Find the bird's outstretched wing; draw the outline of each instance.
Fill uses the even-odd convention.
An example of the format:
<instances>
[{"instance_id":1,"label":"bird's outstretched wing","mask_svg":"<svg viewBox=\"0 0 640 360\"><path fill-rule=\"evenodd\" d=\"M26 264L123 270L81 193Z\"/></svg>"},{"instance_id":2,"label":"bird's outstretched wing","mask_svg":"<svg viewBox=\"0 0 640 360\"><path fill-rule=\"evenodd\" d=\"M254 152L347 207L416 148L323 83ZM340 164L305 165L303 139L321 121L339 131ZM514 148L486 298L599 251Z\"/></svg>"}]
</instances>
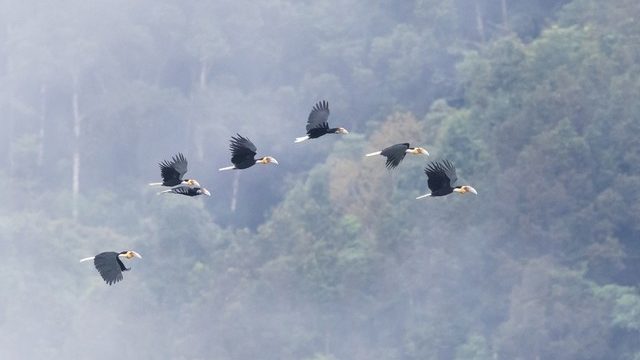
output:
<instances>
[{"instance_id":1,"label":"bird's outstretched wing","mask_svg":"<svg viewBox=\"0 0 640 360\"><path fill-rule=\"evenodd\" d=\"M122 280L123 278L122 272L121 268L119 264L118 253L114 252L103 252L94 257L94 264L101 276L108 285L111 285Z\"/></svg>"},{"instance_id":2,"label":"bird's outstretched wing","mask_svg":"<svg viewBox=\"0 0 640 360\"><path fill-rule=\"evenodd\" d=\"M199 187L192 187L188 185L176 185L178 186L174 186L170 189L162 191L157 193L158 195L163 194L175 194L189 196L194 196L198 195L198 190L202 189Z\"/></svg>"},{"instance_id":3,"label":"bird's outstretched wing","mask_svg":"<svg viewBox=\"0 0 640 360\"><path fill-rule=\"evenodd\" d=\"M315 104L311 111L309 115L308 120L306 127L307 132L313 129L318 128L328 128L328 118L330 114L328 102L326 100L322 100Z\"/></svg>"},{"instance_id":4,"label":"bird's outstretched wing","mask_svg":"<svg viewBox=\"0 0 640 360\"><path fill-rule=\"evenodd\" d=\"M230 148L232 155L231 163L238 164L244 161L251 160L255 158L257 148L249 139L237 134L231 139Z\"/></svg>"},{"instance_id":5,"label":"bird's outstretched wing","mask_svg":"<svg viewBox=\"0 0 640 360\"><path fill-rule=\"evenodd\" d=\"M433 162L428 165L425 169L425 173L428 178L428 185L429 189L433 192L448 187L453 187L453 186L457 180L457 177L455 168L451 162L447 160L444 160L440 162Z\"/></svg>"},{"instance_id":6,"label":"bird's outstretched wing","mask_svg":"<svg viewBox=\"0 0 640 360\"><path fill-rule=\"evenodd\" d=\"M192 196L191 191L195 192L198 189L194 188L193 189L188 186L177 186L179 187L175 187L170 191L173 193L181 195Z\"/></svg>"},{"instance_id":7,"label":"bird's outstretched wing","mask_svg":"<svg viewBox=\"0 0 640 360\"><path fill-rule=\"evenodd\" d=\"M161 175L163 179L164 183L173 184L179 184L182 180L183 176L186 174L188 166L188 162L182 153L179 153L173 157L171 161L164 161L159 164L161 171Z\"/></svg>"},{"instance_id":8,"label":"bird's outstretched wing","mask_svg":"<svg viewBox=\"0 0 640 360\"><path fill-rule=\"evenodd\" d=\"M445 160L441 163L443 164L443 169L450 182L449 184L451 187L455 186L455 185L457 181L457 177L456 170L453 164L449 160Z\"/></svg>"},{"instance_id":9,"label":"bird's outstretched wing","mask_svg":"<svg viewBox=\"0 0 640 360\"><path fill-rule=\"evenodd\" d=\"M405 157L406 155L406 150L410 147L409 143L404 143L400 144L396 144L388 147L382 150L381 155L386 157L386 167L390 169L396 168Z\"/></svg>"}]
</instances>

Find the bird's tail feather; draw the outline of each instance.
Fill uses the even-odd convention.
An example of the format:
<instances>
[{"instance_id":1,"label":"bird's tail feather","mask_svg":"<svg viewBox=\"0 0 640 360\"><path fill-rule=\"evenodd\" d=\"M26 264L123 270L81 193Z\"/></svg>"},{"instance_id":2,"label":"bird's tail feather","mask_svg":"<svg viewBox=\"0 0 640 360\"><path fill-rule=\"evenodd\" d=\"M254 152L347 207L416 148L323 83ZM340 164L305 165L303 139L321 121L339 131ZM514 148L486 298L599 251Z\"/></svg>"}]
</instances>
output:
<instances>
[{"instance_id":1,"label":"bird's tail feather","mask_svg":"<svg viewBox=\"0 0 640 360\"><path fill-rule=\"evenodd\" d=\"M380 155L382 151L376 151L378 152L369 153L364 156L368 157L378 155Z\"/></svg>"},{"instance_id":2,"label":"bird's tail feather","mask_svg":"<svg viewBox=\"0 0 640 360\"><path fill-rule=\"evenodd\" d=\"M164 183L160 182L157 182L153 183L149 183L149 186L160 186Z\"/></svg>"},{"instance_id":3,"label":"bird's tail feather","mask_svg":"<svg viewBox=\"0 0 640 360\"><path fill-rule=\"evenodd\" d=\"M297 137L294 143L298 143L309 139L309 138L308 134L307 136L301 137Z\"/></svg>"},{"instance_id":4,"label":"bird's tail feather","mask_svg":"<svg viewBox=\"0 0 640 360\"><path fill-rule=\"evenodd\" d=\"M235 166L230 166L228 167L220 168L219 171L222 171L231 170L235 168Z\"/></svg>"},{"instance_id":5,"label":"bird's tail feather","mask_svg":"<svg viewBox=\"0 0 640 360\"><path fill-rule=\"evenodd\" d=\"M421 199L426 197L430 197L431 196L430 192L429 194L422 195L416 198L417 199Z\"/></svg>"},{"instance_id":6,"label":"bird's tail feather","mask_svg":"<svg viewBox=\"0 0 640 360\"><path fill-rule=\"evenodd\" d=\"M163 194L164 193L168 193L172 192L173 189L168 189L170 190L166 190L158 192L157 195Z\"/></svg>"}]
</instances>

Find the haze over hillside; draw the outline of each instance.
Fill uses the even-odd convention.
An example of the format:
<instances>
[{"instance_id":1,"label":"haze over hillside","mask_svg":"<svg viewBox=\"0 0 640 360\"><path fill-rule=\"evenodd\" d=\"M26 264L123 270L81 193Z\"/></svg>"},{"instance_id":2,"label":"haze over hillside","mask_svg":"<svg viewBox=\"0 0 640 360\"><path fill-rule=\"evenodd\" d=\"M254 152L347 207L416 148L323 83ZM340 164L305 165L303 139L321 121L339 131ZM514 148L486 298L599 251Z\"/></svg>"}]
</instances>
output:
<instances>
[{"instance_id":1,"label":"haze over hillside","mask_svg":"<svg viewBox=\"0 0 640 360\"><path fill-rule=\"evenodd\" d=\"M312 360L373 359L494 359L640 359L640 301L638 282L640 247L640 83L640 8L635 0L497 0L323 1L69 0L50 2L0 0L0 275L0 359L297 359ZM189 160L189 174L212 192L212 197L157 196L147 183L160 181L158 163L181 151ZM472 184L480 194L414 200L428 189L423 170L429 160L450 159L456 166L461 184ZM217 172L229 163L229 138L237 133L252 139L261 155L276 156L279 166L256 166L241 172ZM77 261L104 251L137 250L144 258L129 262L123 281L108 287L91 264ZM325 98L331 106L331 126L343 126L351 132L293 144L303 134L311 106ZM432 156L408 156L393 172L385 169L383 158L363 155L403 141L426 148Z\"/></svg>"}]
</instances>

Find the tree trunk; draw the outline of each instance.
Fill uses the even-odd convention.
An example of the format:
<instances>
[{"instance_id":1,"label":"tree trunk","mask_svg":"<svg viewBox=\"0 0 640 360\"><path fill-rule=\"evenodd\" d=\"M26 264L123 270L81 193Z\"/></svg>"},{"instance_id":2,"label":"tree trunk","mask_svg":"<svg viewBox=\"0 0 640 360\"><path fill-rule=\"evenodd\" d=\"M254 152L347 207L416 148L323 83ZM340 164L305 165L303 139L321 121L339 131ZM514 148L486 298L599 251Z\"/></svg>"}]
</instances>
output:
<instances>
[{"instance_id":1,"label":"tree trunk","mask_svg":"<svg viewBox=\"0 0 640 360\"><path fill-rule=\"evenodd\" d=\"M6 134L6 138L7 150L6 148L8 171L8 176L13 178L14 172L13 149L13 140L15 128L15 121L13 111L13 87L10 80L7 83L6 110L6 116L8 123L8 128ZM6 65L6 73L10 79L13 72L13 62L10 55L10 51L7 56ZM6 24L6 30L7 38L12 39L12 28L10 24Z\"/></svg>"},{"instance_id":2,"label":"tree trunk","mask_svg":"<svg viewBox=\"0 0 640 360\"><path fill-rule=\"evenodd\" d=\"M74 124L73 131L74 129L74 148L73 157L72 180L72 215L74 220L77 220L78 214L78 203L80 187L80 146L81 124L82 120L79 109L78 88L78 79L77 75L73 75L72 107Z\"/></svg>"},{"instance_id":3,"label":"tree trunk","mask_svg":"<svg viewBox=\"0 0 640 360\"><path fill-rule=\"evenodd\" d=\"M476 20L477 29L481 42L484 43L485 41L485 35L484 24L481 11L480 8L479 0L475 0L475 4Z\"/></svg>"},{"instance_id":4,"label":"tree trunk","mask_svg":"<svg viewBox=\"0 0 640 360\"><path fill-rule=\"evenodd\" d=\"M207 86L207 82L208 66L206 60L201 60L200 63L200 67L199 82L200 90L206 90Z\"/></svg>"},{"instance_id":5,"label":"tree trunk","mask_svg":"<svg viewBox=\"0 0 640 360\"><path fill-rule=\"evenodd\" d=\"M508 33L510 29L509 25L508 16L507 4L507 0L501 0L501 6L503 22L504 29L505 29Z\"/></svg>"},{"instance_id":6,"label":"tree trunk","mask_svg":"<svg viewBox=\"0 0 640 360\"><path fill-rule=\"evenodd\" d=\"M198 133L194 135L194 140L195 144L194 144L196 152L196 156L200 162L204 160L204 137L202 133L198 131Z\"/></svg>"},{"instance_id":7,"label":"tree trunk","mask_svg":"<svg viewBox=\"0 0 640 360\"><path fill-rule=\"evenodd\" d=\"M201 161L204 159L204 144L203 146L204 139L201 133L197 129L198 124L194 123L193 116L189 116L187 122L186 133L187 143L192 144L195 149L197 159ZM201 91L206 90L207 86L207 80L208 66L205 60L201 59L200 62L200 68L197 85L193 82L190 94L190 99L192 103L196 104L202 99Z\"/></svg>"},{"instance_id":8,"label":"tree trunk","mask_svg":"<svg viewBox=\"0 0 640 360\"><path fill-rule=\"evenodd\" d=\"M40 107L40 125L38 137L39 137L39 142L37 158L37 166L42 168L43 162L44 150L44 146L46 118L46 101L47 89L45 84L43 82L40 89L41 102Z\"/></svg>"},{"instance_id":9,"label":"tree trunk","mask_svg":"<svg viewBox=\"0 0 640 360\"><path fill-rule=\"evenodd\" d=\"M230 209L232 213L236 211L237 197L238 190L239 186L239 175L240 171L235 171L235 175L232 188L232 197L230 207Z\"/></svg>"},{"instance_id":10,"label":"tree trunk","mask_svg":"<svg viewBox=\"0 0 640 360\"><path fill-rule=\"evenodd\" d=\"M325 329L324 334L324 352L325 354L329 354L330 352L330 333L328 329Z\"/></svg>"},{"instance_id":11,"label":"tree trunk","mask_svg":"<svg viewBox=\"0 0 640 360\"><path fill-rule=\"evenodd\" d=\"M9 83L7 93L7 117L9 125L7 131L7 150L8 172L9 177L13 178L15 169L13 149L15 128L15 121L13 107L13 89L11 84ZM8 67L10 72L12 67L8 60L9 64Z\"/></svg>"}]
</instances>

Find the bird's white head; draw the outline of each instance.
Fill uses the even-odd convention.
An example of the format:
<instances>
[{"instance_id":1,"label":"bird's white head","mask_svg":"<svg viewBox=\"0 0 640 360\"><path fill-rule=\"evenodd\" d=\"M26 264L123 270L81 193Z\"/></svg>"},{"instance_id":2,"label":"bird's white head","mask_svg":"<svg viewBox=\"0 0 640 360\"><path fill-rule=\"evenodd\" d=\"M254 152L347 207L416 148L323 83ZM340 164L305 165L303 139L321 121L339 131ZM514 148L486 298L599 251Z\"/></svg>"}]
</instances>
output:
<instances>
[{"instance_id":1,"label":"bird's white head","mask_svg":"<svg viewBox=\"0 0 640 360\"><path fill-rule=\"evenodd\" d=\"M266 156L256 161L257 163L264 164L274 164L278 165L279 164L277 160L273 157L269 156Z\"/></svg>"},{"instance_id":2,"label":"bird's white head","mask_svg":"<svg viewBox=\"0 0 640 360\"><path fill-rule=\"evenodd\" d=\"M409 151L413 154L419 155L422 154L428 156L429 156L429 152L424 148L420 147L416 147Z\"/></svg>"},{"instance_id":3,"label":"bird's white head","mask_svg":"<svg viewBox=\"0 0 640 360\"><path fill-rule=\"evenodd\" d=\"M134 257L141 259L143 257L138 253L134 251L131 250L127 251L126 251L118 255L127 259L130 259Z\"/></svg>"},{"instance_id":4,"label":"bird's white head","mask_svg":"<svg viewBox=\"0 0 640 360\"><path fill-rule=\"evenodd\" d=\"M349 133L348 130L342 127L339 127L336 132L338 134L347 134Z\"/></svg>"},{"instance_id":5,"label":"bird's white head","mask_svg":"<svg viewBox=\"0 0 640 360\"><path fill-rule=\"evenodd\" d=\"M186 185L190 187L200 187L200 186L199 182L193 179L182 180L182 184Z\"/></svg>"},{"instance_id":6,"label":"bird's white head","mask_svg":"<svg viewBox=\"0 0 640 360\"><path fill-rule=\"evenodd\" d=\"M476 189L470 186L466 185L458 188L454 188L454 192L461 193L459 194L472 193L476 195L477 195L477 193Z\"/></svg>"}]
</instances>

